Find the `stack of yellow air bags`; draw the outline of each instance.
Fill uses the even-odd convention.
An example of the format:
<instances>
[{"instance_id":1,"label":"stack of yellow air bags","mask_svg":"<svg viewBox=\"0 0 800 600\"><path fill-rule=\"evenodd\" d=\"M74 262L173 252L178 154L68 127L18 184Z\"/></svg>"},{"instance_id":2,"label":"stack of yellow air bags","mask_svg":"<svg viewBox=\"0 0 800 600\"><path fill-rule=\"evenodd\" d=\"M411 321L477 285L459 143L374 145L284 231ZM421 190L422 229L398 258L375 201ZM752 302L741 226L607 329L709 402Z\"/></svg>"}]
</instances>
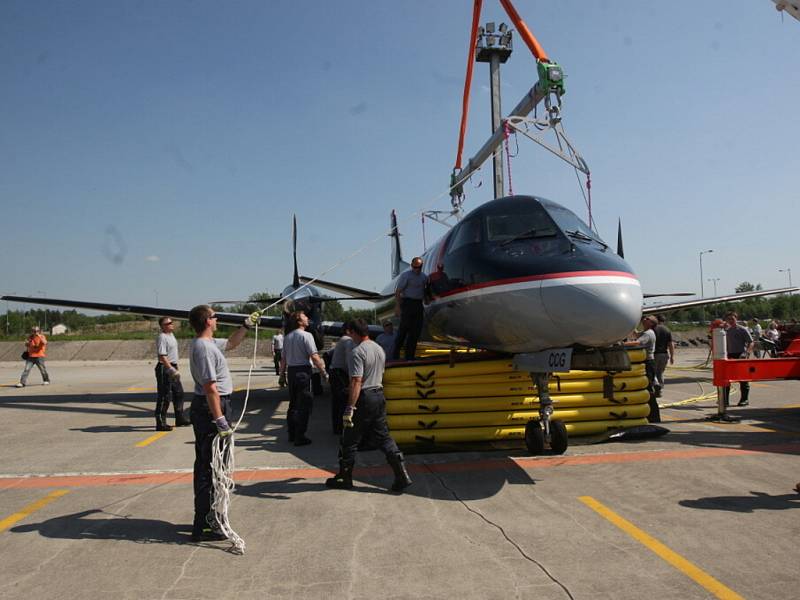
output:
<instances>
[{"instance_id":1,"label":"stack of yellow air bags","mask_svg":"<svg viewBox=\"0 0 800 600\"><path fill-rule=\"evenodd\" d=\"M383 381L387 403L388 423L395 440L400 444L524 439L526 422L539 418L539 398L528 373L513 370L511 358L481 358L473 353L468 356L461 354L452 366L445 357L387 367ZM552 375L549 388L554 408L553 419L563 421L570 436L592 435L622 428L646 424L649 413L647 383L643 361L645 357L644 350L629 350L632 363L631 371L613 373L598 371L573 371Z\"/></svg>"}]
</instances>

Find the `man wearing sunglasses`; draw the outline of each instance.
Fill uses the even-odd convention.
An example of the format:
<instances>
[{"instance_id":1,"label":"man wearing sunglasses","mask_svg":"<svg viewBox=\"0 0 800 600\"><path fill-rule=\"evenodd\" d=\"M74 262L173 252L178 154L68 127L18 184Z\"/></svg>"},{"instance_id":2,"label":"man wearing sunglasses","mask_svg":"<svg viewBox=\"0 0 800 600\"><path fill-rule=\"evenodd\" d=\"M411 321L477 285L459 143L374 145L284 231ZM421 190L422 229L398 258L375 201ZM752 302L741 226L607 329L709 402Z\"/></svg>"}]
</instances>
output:
<instances>
[{"instance_id":1,"label":"man wearing sunglasses","mask_svg":"<svg viewBox=\"0 0 800 600\"><path fill-rule=\"evenodd\" d=\"M191 420L184 414L184 391L182 386L178 369L178 344L174 334L175 325L171 317L160 317L159 322L161 329L156 341L157 361L155 368L155 375L157 383L157 399L155 411L156 431L169 431L173 428L167 424L167 414L171 398L175 415L175 426L179 427L191 425Z\"/></svg>"},{"instance_id":2,"label":"man wearing sunglasses","mask_svg":"<svg viewBox=\"0 0 800 600\"><path fill-rule=\"evenodd\" d=\"M195 437L194 490L194 520L192 532L192 542L222 540L226 537L217 530L217 524L210 513L213 500L212 471L211 464L214 438L218 435L225 438L233 432L229 423L232 417L231 408L232 378L223 352L235 349L245 337L248 329L254 325L260 317L259 313L254 313L245 319L245 323L226 340L213 338L217 327L217 319L213 309L207 305L198 305L190 310L189 321L196 334L189 347L190 370L194 381L194 394L191 406L191 420Z\"/></svg>"},{"instance_id":3,"label":"man wearing sunglasses","mask_svg":"<svg viewBox=\"0 0 800 600\"><path fill-rule=\"evenodd\" d=\"M424 314L423 301L427 292L428 278L422 271L423 262L421 257L414 257L411 262L411 269L402 273L398 279L395 291L395 313L401 317L392 355L395 360L399 358L401 348L405 349L404 356L405 360L413 360L415 356L417 343L422 330Z\"/></svg>"}]
</instances>

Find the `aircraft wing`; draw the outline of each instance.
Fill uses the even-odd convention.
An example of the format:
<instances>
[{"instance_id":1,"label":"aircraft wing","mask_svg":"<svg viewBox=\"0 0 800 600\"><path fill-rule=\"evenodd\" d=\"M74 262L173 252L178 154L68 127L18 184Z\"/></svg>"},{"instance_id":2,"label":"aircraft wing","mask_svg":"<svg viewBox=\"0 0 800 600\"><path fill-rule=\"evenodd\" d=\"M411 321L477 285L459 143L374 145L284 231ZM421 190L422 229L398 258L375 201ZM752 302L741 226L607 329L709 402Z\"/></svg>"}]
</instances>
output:
<instances>
[{"instance_id":1,"label":"aircraft wing","mask_svg":"<svg viewBox=\"0 0 800 600\"><path fill-rule=\"evenodd\" d=\"M80 308L108 312L126 313L152 317L160 317L164 316L181 320L188 320L189 311L185 310L157 307L90 302L50 298L13 296L1 296L0 300L72 308ZM237 326L241 325L248 314L234 313L216 311L218 323ZM343 335L343 322L324 321L322 325L322 331L324 335L338 337ZM279 316L262 316L259 327L274 329L283 329L283 318ZM379 325L369 325L370 336L374 338L384 331Z\"/></svg>"},{"instance_id":2,"label":"aircraft wing","mask_svg":"<svg viewBox=\"0 0 800 600\"><path fill-rule=\"evenodd\" d=\"M13 296L2 296L2 300L52 306L89 309L105 312L127 313L153 317L160 317L164 316L181 320L188 320L189 311L185 310L157 307L90 302L50 298ZM241 325L247 315L236 313L221 312L217 311L218 323L229 325ZM262 316L259 327L279 329L283 327L283 317L267 316Z\"/></svg>"},{"instance_id":3,"label":"aircraft wing","mask_svg":"<svg viewBox=\"0 0 800 600\"><path fill-rule=\"evenodd\" d=\"M749 292L744 292L725 296L665 304L646 306L642 308L642 314L645 315L689 308L734 301L742 300L750 298L788 293L794 292L800 290L798 287L788 287L769 290L761 290Z\"/></svg>"},{"instance_id":4,"label":"aircraft wing","mask_svg":"<svg viewBox=\"0 0 800 600\"><path fill-rule=\"evenodd\" d=\"M350 296L358 296L358 299L379 301L387 297L376 292L323 280L300 276L299 281L305 284L313 281L313 285L321 287L332 291Z\"/></svg>"}]
</instances>

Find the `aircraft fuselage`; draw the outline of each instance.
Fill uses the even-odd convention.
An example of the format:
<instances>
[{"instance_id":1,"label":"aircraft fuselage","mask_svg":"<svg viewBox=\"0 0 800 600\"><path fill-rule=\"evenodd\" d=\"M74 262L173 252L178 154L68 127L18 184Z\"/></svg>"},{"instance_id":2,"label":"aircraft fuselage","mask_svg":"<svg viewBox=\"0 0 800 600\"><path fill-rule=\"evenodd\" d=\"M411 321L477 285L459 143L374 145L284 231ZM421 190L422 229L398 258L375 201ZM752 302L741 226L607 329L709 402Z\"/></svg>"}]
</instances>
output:
<instances>
[{"instance_id":1,"label":"aircraft fuselage","mask_svg":"<svg viewBox=\"0 0 800 600\"><path fill-rule=\"evenodd\" d=\"M425 307L425 339L515 353L578 345L592 347L608 346L622 339L633 330L641 317L642 303L641 286L631 267L615 253L571 211L551 201L530 196L512 196L491 201L475 209L425 252L423 270L429 276L431 300ZM396 279L383 291L390 295L396 286Z\"/></svg>"}]
</instances>

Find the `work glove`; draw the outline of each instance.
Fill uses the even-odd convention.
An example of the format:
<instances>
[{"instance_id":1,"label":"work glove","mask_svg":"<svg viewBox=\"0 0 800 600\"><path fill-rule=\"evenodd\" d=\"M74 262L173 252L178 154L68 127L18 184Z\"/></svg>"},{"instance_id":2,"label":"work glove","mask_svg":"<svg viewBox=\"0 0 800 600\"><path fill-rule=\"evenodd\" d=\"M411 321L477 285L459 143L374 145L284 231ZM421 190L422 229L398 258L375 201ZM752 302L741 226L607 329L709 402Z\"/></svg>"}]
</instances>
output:
<instances>
[{"instance_id":1,"label":"work glove","mask_svg":"<svg viewBox=\"0 0 800 600\"><path fill-rule=\"evenodd\" d=\"M328 384L330 380L330 376L329 373L325 370L321 370L320 372L321 374L321 376Z\"/></svg>"},{"instance_id":2,"label":"work glove","mask_svg":"<svg viewBox=\"0 0 800 600\"><path fill-rule=\"evenodd\" d=\"M214 424L216 425L218 433L220 437L224 438L232 434L233 430L231 428L224 415L214 420Z\"/></svg>"},{"instance_id":3,"label":"work glove","mask_svg":"<svg viewBox=\"0 0 800 600\"><path fill-rule=\"evenodd\" d=\"M261 318L261 314L259 311L255 311L245 318L243 325L246 329L251 329L255 327L259 323Z\"/></svg>"},{"instance_id":4,"label":"work glove","mask_svg":"<svg viewBox=\"0 0 800 600\"><path fill-rule=\"evenodd\" d=\"M167 370L167 374L169 378L173 381L180 381L180 374L176 368L174 367L169 367Z\"/></svg>"},{"instance_id":5,"label":"work glove","mask_svg":"<svg viewBox=\"0 0 800 600\"><path fill-rule=\"evenodd\" d=\"M342 419L343 427L345 429L354 427L353 420L353 415L355 408L352 406L345 406Z\"/></svg>"}]
</instances>

